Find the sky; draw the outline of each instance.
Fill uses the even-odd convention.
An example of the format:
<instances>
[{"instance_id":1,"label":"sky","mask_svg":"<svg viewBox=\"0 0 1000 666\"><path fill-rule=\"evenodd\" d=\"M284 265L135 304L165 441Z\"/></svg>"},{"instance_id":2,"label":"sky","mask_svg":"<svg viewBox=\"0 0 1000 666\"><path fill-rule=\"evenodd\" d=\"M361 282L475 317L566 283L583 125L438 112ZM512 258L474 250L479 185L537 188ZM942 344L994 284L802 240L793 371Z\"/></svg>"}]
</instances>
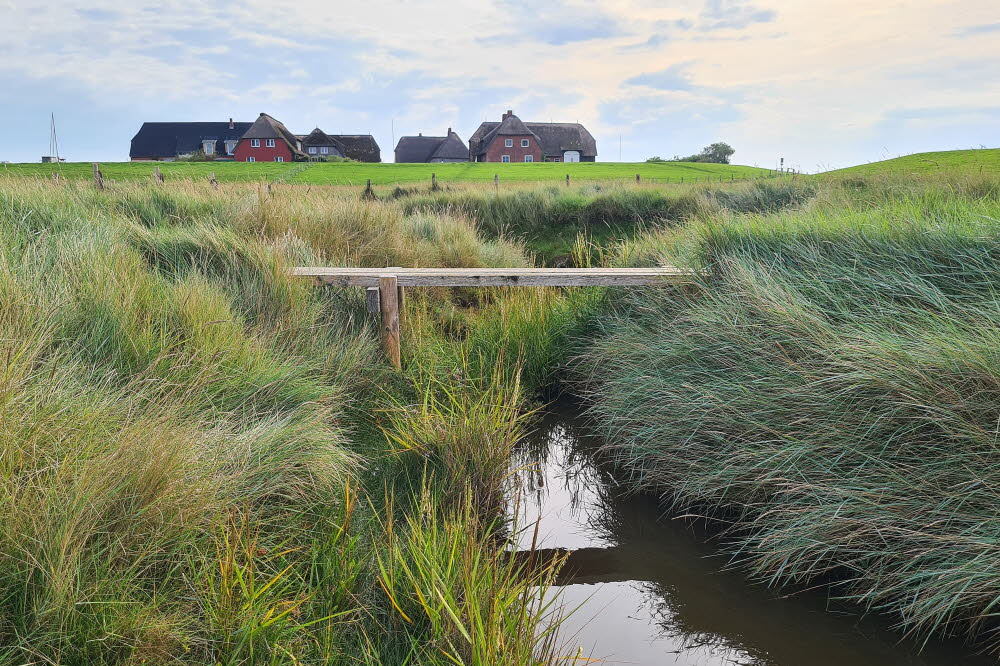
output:
<instances>
[{"instance_id":1,"label":"sky","mask_svg":"<svg viewBox=\"0 0 1000 666\"><path fill-rule=\"evenodd\" d=\"M692 154L715 140L734 146L733 162L773 168L782 156L787 166L813 172L923 151L1000 146L1000 11L995 0L593 0L367 0L363 2L285 0L0 0L0 25L7 25L0 46L0 161L35 161L48 152L50 112L55 114L61 154L72 161L128 160L129 142L143 121L252 120L265 111L301 135L318 126L328 133L372 133L388 162L399 136L419 133L441 135L451 126L466 141L482 120L497 120L508 107L524 121L581 122L596 136L599 161L632 161Z\"/></svg>"}]
</instances>

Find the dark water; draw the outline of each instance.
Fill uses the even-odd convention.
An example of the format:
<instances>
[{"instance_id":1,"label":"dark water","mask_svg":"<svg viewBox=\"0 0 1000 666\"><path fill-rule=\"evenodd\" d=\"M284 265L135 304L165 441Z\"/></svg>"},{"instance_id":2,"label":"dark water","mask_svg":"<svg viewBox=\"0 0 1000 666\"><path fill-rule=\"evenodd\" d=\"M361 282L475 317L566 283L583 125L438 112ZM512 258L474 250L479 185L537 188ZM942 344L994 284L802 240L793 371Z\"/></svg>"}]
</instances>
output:
<instances>
[{"instance_id":1,"label":"dark water","mask_svg":"<svg viewBox=\"0 0 1000 666\"><path fill-rule=\"evenodd\" d=\"M781 594L751 583L736 571L724 571L729 561L691 524L666 518L653 498L624 495L592 455L594 441L588 440L572 405L558 405L538 425L538 432L522 446L515 461L522 490L516 511L519 525L533 525L540 515L538 547L571 551L560 586L564 608L573 611L563 625L562 634L569 655L581 648L584 656L612 663L700 666L975 666L998 663L972 653L960 643L931 642L920 653L917 646L889 629L889 622L877 617L860 618L830 599L822 590ZM530 548L534 529L519 534L520 547Z\"/></svg>"}]
</instances>

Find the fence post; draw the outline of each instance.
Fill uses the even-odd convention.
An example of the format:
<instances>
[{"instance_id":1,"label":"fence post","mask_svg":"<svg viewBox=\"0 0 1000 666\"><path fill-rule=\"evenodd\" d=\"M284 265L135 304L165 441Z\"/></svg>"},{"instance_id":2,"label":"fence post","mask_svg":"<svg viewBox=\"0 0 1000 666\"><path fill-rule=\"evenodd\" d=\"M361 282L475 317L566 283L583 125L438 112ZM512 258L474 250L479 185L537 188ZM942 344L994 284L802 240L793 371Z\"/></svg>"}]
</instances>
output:
<instances>
[{"instance_id":1,"label":"fence post","mask_svg":"<svg viewBox=\"0 0 1000 666\"><path fill-rule=\"evenodd\" d=\"M495 173L494 180L495 191L498 195L499 189L499 175Z\"/></svg>"},{"instance_id":2,"label":"fence post","mask_svg":"<svg viewBox=\"0 0 1000 666\"><path fill-rule=\"evenodd\" d=\"M372 184L371 179L367 179L366 187L362 195L362 199L374 199L375 197L372 188Z\"/></svg>"},{"instance_id":3,"label":"fence post","mask_svg":"<svg viewBox=\"0 0 1000 666\"><path fill-rule=\"evenodd\" d=\"M164 183L164 177L162 174L158 165L154 166L154 178L156 182L160 183Z\"/></svg>"},{"instance_id":4,"label":"fence post","mask_svg":"<svg viewBox=\"0 0 1000 666\"><path fill-rule=\"evenodd\" d=\"M569 187L570 187L570 175L568 172L566 175L566 186Z\"/></svg>"},{"instance_id":5,"label":"fence post","mask_svg":"<svg viewBox=\"0 0 1000 666\"><path fill-rule=\"evenodd\" d=\"M59 176L58 172L53 172L52 175L52 179L57 185L59 182Z\"/></svg>"},{"instance_id":6,"label":"fence post","mask_svg":"<svg viewBox=\"0 0 1000 666\"><path fill-rule=\"evenodd\" d=\"M95 185L99 191L105 189L103 177L98 163L93 163L93 177Z\"/></svg>"},{"instance_id":7,"label":"fence post","mask_svg":"<svg viewBox=\"0 0 1000 666\"><path fill-rule=\"evenodd\" d=\"M218 183L215 176L214 172L210 172L210 182L212 186L214 189L218 189Z\"/></svg>"},{"instance_id":8,"label":"fence post","mask_svg":"<svg viewBox=\"0 0 1000 666\"><path fill-rule=\"evenodd\" d=\"M439 188L436 177L436 173L432 172L431 177L431 190L434 191L438 191Z\"/></svg>"},{"instance_id":9,"label":"fence post","mask_svg":"<svg viewBox=\"0 0 1000 666\"><path fill-rule=\"evenodd\" d=\"M636 173L635 178L636 184L641 184L641 178L640 174Z\"/></svg>"},{"instance_id":10,"label":"fence post","mask_svg":"<svg viewBox=\"0 0 1000 666\"><path fill-rule=\"evenodd\" d=\"M391 363L397 370L401 369L398 286L398 281L396 275L384 275L379 277L379 301L381 316L381 329L383 345Z\"/></svg>"}]
</instances>

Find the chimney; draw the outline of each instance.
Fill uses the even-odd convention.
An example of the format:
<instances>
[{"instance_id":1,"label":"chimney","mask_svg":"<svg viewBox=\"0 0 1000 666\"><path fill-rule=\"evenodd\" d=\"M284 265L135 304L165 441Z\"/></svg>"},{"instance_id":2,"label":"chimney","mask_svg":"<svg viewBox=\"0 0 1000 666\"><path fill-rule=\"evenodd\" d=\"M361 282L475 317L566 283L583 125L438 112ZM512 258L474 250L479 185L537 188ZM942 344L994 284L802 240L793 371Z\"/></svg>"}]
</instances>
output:
<instances>
[{"instance_id":1,"label":"chimney","mask_svg":"<svg viewBox=\"0 0 1000 666\"><path fill-rule=\"evenodd\" d=\"M230 117L229 122L229 129L231 130L235 128L234 122L232 117Z\"/></svg>"},{"instance_id":2,"label":"chimney","mask_svg":"<svg viewBox=\"0 0 1000 666\"><path fill-rule=\"evenodd\" d=\"M422 136L422 132L418 132L418 136Z\"/></svg>"},{"instance_id":3,"label":"chimney","mask_svg":"<svg viewBox=\"0 0 1000 666\"><path fill-rule=\"evenodd\" d=\"M502 121L513 115L513 110L509 109L503 114L502 119Z\"/></svg>"},{"instance_id":4,"label":"chimney","mask_svg":"<svg viewBox=\"0 0 1000 666\"><path fill-rule=\"evenodd\" d=\"M452 129L450 126L447 131L447 132L446 136L450 136L452 133Z\"/></svg>"}]
</instances>

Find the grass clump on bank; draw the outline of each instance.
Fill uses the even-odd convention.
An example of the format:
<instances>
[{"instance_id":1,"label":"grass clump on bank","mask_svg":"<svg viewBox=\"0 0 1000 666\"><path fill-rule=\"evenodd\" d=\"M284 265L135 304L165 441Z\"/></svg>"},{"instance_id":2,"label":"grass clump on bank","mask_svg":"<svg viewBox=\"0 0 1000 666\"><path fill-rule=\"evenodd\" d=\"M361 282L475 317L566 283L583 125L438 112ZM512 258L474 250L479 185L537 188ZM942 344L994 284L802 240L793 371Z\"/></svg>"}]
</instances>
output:
<instances>
[{"instance_id":1,"label":"grass clump on bank","mask_svg":"<svg viewBox=\"0 0 1000 666\"><path fill-rule=\"evenodd\" d=\"M466 422L465 446L494 458L505 455L519 431L518 358L498 368L492 401L511 412L511 429L489 430L495 410L476 408L477 383L452 381L447 372L476 376L461 364L466 335L480 319L468 314L465 334L451 337L439 318L429 319L412 352L420 359L420 344L438 350L435 375L394 375L384 363L358 291L322 290L286 277L289 265L525 265L520 246L502 239L482 240L466 220L446 215L403 215L397 209L326 191L309 195L252 187L213 189L207 185L113 186L101 193L83 184L0 179L0 626L0 661L75 664L185 663L200 664L454 663L451 657L503 664L514 625L526 636L551 635L545 614L495 600L527 599L544 578L527 578L490 553L504 549L490 518L472 511L467 495L496 482L490 467L453 468L454 451L401 450L391 443L413 434L411 421L386 419L387 410L417 403L425 385L455 396L447 409L432 401L425 432ZM408 568L437 573L421 580L421 595L459 594L434 608L462 620L400 625L401 595L385 572ZM454 293L442 291L427 295L431 311L457 307ZM468 542L455 552L437 546L460 532ZM519 647L523 660L534 648L544 664L544 646L529 640ZM450 644L448 653L430 647L432 636Z\"/></svg>"},{"instance_id":2,"label":"grass clump on bank","mask_svg":"<svg viewBox=\"0 0 1000 666\"><path fill-rule=\"evenodd\" d=\"M885 183L859 198L850 184L825 187L818 202L803 211L732 219L693 228L685 239L673 234L663 245L682 247L713 273L700 295L681 299L657 292L609 322L578 368L587 381L594 419L608 437L607 448L638 487L661 492L678 510L714 514L730 524L731 548L740 561L769 585L841 580L843 595L871 609L894 614L905 627L923 636L937 633L976 638L995 650L993 608L1000 592L997 563L997 423L1000 418L1000 359L996 354L1000 315L996 286L1000 277L1000 201L994 183L965 181L960 187L934 183Z\"/></svg>"}]
</instances>

